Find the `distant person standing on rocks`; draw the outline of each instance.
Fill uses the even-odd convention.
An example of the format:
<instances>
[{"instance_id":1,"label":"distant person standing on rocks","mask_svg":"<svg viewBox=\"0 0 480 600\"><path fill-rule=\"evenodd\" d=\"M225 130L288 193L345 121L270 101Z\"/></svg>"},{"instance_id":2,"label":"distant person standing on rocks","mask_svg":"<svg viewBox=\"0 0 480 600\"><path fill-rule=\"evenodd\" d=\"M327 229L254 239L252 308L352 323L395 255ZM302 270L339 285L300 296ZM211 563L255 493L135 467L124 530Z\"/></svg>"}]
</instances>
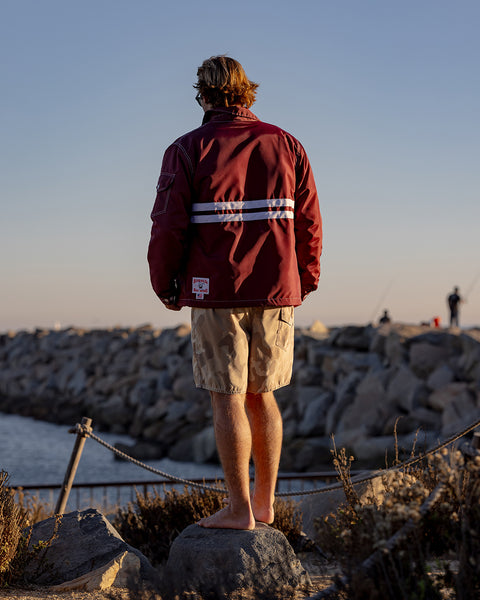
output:
<instances>
[{"instance_id":1,"label":"distant person standing on rocks","mask_svg":"<svg viewBox=\"0 0 480 600\"><path fill-rule=\"evenodd\" d=\"M459 306L462 301L462 299L459 294L459 288L454 286L453 292L447 297L447 301L450 313L450 326L452 327L454 326L459 327Z\"/></svg>"},{"instance_id":2,"label":"distant person standing on rocks","mask_svg":"<svg viewBox=\"0 0 480 600\"><path fill-rule=\"evenodd\" d=\"M178 310L184 306L192 307L193 370L196 386L210 390L216 441L229 495L225 508L198 523L207 528L253 529L256 521L271 523L274 517L273 505L282 441L282 419L273 392L290 382L293 360L294 310L319 283L322 226L314 178L305 150L295 138L280 128L260 121L249 109L254 102L258 85L248 79L240 63L228 56L216 56L204 61L197 71L196 99L204 112L203 125L179 138L166 150L157 187L157 194L151 217L153 222L148 254L152 286L167 309ZM254 489L250 495L249 463L252 454L255 468Z\"/></svg>"},{"instance_id":3,"label":"distant person standing on rocks","mask_svg":"<svg viewBox=\"0 0 480 600\"><path fill-rule=\"evenodd\" d=\"M381 318L379 320L379 324L382 325L391 323L391 319L390 317L387 309L385 309L383 314Z\"/></svg>"}]
</instances>

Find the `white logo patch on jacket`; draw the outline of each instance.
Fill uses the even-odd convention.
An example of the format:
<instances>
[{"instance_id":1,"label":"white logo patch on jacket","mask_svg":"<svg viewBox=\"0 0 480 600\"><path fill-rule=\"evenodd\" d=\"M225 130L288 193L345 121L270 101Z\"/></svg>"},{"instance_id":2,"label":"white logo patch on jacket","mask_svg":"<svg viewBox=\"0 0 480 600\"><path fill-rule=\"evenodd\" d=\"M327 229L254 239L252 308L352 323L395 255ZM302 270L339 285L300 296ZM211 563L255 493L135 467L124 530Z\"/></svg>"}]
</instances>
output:
<instances>
[{"instance_id":1,"label":"white logo patch on jacket","mask_svg":"<svg viewBox=\"0 0 480 600\"><path fill-rule=\"evenodd\" d=\"M209 294L209 278L193 277L192 280L192 292L196 295L196 299L204 299L205 294Z\"/></svg>"}]
</instances>

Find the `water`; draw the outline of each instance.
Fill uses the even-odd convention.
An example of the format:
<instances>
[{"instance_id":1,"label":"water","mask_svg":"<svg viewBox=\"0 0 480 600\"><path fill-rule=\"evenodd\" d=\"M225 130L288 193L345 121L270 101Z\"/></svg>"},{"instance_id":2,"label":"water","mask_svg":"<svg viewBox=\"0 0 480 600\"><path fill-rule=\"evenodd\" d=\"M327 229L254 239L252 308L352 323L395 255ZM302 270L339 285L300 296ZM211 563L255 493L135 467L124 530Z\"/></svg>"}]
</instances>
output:
<instances>
[{"instance_id":1,"label":"water","mask_svg":"<svg viewBox=\"0 0 480 600\"><path fill-rule=\"evenodd\" d=\"M70 426L54 424L20 416L0 413L0 469L9 473L9 484L13 486L39 485L44 484L57 485L63 482L75 441L76 435L68 432ZM156 475L129 462L116 460L112 452L92 439L87 438L75 478L75 483L113 482L156 480ZM164 457L164 459L149 461L147 464L172 475L187 479L221 477L223 472L219 466L202 464L176 462ZM94 431L102 439L112 445L116 442L131 444L134 440L128 436ZM182 485L178 484L176 489L182 489ZM130 493L127 501L132 498Z\"/></svg>"},{"instance_id":2,"label":"water","mask_svg":"<svg viewBox=\"0 0 480 600\"><path fill-rule=\"evenodd\" d=\"M44 485L58 486L62 484L77 435L68 432L71 426L54 424L20 416L0 413L0 469L9 473L9 485L14 487ZM87 438L75 478L75 483L133 482L154 481L158 476L129 462L115 459L112 452L91 438ZM82 510L91 506L109 510L118 505L125 505L135 498L135 490L133 485L116 489L107 489L103 487L86 490L73 489L66 510ZM168 474L186 479L223 478L222 468L215 465L178 462L165 458L160 460L146 461L147 464ZM132 444L135 440L125 435L93 431L112 446L117 442ZM282 491L289 491L293 489L314 489L323 483L299 482L281 482L278 487ZM55 506L59 491L38 491L30 492L44 502ZM184 486L178 482L175 489L182 491ZM162 485L155 488L157 492L162 493Z\"/></svg>"}]
</instances>

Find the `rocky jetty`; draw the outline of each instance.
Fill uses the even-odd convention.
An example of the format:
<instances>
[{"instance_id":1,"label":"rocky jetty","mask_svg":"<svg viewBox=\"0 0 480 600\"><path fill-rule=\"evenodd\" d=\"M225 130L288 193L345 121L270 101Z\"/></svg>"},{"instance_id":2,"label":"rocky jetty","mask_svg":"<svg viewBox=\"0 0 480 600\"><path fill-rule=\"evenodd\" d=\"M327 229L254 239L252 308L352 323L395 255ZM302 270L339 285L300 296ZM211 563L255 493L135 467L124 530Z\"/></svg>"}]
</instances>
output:
<instances>
[{"instance_id":1,"label":"rocky jetty","mask_svg":"<svg viewBox=\"0 0 480 600\"><path fill-rule=\"evenodd\" d=\"M356 458L374 466L385 465L385 450L393 457L395 422L399 446L409 452L415 442L428 447L460 430L480 418L480 330L454 331L396 324L380 327L346 326L328 330L316 324L307 330L297 330L292 384L276 393L284 419L284 443L281 466L283 470L300 471L318 470L331 463L332 433L337 447L347 447ZM190 326L184 325L171 329L158 330L150 327L83 330L76 328L12 332L0 335L0 410L73 426L83 415L92 418L94 430L129 434L139 442L131 451L142 457L167 456L175 460L203 462L216 461L209 393L194 387L191 364Z\"/></svg>"}]
</instances>

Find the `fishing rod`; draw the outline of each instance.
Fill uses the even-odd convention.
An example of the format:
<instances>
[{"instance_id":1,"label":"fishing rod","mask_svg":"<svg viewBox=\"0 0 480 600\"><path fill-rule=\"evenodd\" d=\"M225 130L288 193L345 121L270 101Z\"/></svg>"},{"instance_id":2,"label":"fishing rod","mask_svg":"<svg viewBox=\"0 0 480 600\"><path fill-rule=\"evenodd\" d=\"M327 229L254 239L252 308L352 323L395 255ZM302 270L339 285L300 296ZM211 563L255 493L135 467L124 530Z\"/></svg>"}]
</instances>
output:
<instances>
[{"instance_id":1,"label":"fishing rod","mask_svg":"<svg viewBox=\"0 0 480 600\"><path fill-rule=\"evenodd\" d=\"M394 281L394 277L388 284L385 289L378 302L369 320L369 322L373 322L377 314L387 295L391 288Z\"/></svg>"},{"instance_id":2,"label":"fishing rod","mask_svg":"<svg viewBox=\"0 0 480 600\"><path fill-rule=\"evenodd\" d=\"M476 284L480 278L480 271L479 271L474 278L471 283L466 293L465 294L465 302L474 288Z\"/></svg>"}]
</instances>

